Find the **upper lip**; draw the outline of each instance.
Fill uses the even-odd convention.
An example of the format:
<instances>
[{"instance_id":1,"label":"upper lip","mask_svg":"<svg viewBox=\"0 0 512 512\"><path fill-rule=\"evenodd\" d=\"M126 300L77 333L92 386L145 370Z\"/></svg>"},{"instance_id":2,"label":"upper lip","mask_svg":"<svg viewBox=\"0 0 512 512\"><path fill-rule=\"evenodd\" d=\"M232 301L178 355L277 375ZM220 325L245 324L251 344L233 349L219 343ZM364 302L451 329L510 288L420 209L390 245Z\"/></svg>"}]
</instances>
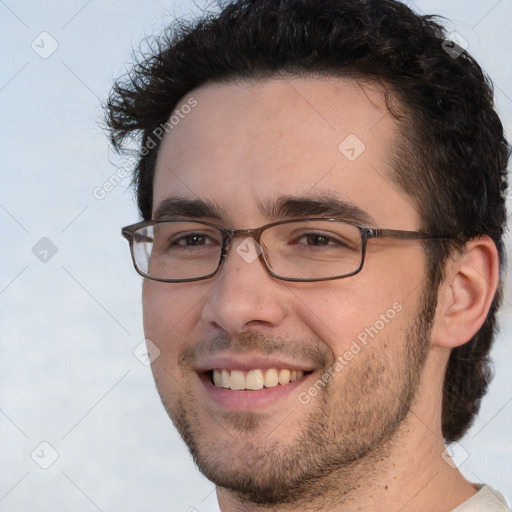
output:
<instances>
[{"instance_id":1,"label":"upper lip","mask_svg":"<svg viewBox=\"0 0 512 512\"><path fill-rule=\"evenodd\" d=\"M279 369L300 370L307 372L312 371L316 369L314 365L310 362L299 362L273 356L250 355L244 354L218 354L218 355L198 361L193 368L198 372L207 372L216 369L220 369L249 371L255 369L267 369L274 368Z\"/></svg>"}]
</instances>

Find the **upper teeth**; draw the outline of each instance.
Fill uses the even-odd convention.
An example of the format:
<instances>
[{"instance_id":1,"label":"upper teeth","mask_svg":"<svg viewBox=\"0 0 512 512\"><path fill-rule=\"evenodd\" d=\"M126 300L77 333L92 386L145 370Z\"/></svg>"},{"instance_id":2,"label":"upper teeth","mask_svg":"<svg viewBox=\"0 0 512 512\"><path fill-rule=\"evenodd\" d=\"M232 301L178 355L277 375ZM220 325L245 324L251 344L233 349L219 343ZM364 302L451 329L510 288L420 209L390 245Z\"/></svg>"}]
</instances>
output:
<instances>
[{"instance_id":1,"label":"upper teeth","mask_svg":"<svg viewBox=\"0 0 512 512\"><path fill-rule=\"evenodd\" d=\"M276 369L272 368L266 370L256 369L245 372L239 370L213 369L213 381L215 386L235 390L259 390L265 387L274 387L278 385L284 385L303 377L304 371L300 370Z\"/></svg>"}]
</instances>

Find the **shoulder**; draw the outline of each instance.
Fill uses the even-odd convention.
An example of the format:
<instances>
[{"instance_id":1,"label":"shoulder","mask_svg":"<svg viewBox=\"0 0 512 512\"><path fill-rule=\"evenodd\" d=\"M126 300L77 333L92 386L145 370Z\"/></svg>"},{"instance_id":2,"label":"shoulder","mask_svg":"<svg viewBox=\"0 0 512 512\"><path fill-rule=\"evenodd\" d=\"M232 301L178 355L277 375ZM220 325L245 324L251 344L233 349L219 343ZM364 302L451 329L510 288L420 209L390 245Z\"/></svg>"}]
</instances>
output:
<instances>
[{"instance_id":1,"label":"shoulder","mask_svg":"<svg viewBox=\"0 0 512 512\"><path fill-rule=\"evenodd\" d=\"M498 492L488 485L483 485L475 495L452 511L453 512L511 512L511 510L508 506L502 494Z\"/></svg>"}]
</instances>

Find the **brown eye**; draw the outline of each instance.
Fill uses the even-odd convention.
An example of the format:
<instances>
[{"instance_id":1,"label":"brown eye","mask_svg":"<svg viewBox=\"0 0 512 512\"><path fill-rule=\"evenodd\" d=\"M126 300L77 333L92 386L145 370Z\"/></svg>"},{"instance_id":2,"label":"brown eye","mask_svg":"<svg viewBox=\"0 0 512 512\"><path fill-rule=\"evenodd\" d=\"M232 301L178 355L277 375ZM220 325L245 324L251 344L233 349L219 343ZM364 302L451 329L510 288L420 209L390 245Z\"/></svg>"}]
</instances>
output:
<instances>
[{"instance_id":1,"label":"brown eye","mask_svg":"<svg viewBox=\"0 0 512 512\"><path fill-rule=\"evenodd\" d=\"M172 245L191 246L196 246L207 245L208 239L205 235L197 234L193 234L182 237L176 241L174 241Z\"/></svg>"}]
</instances>

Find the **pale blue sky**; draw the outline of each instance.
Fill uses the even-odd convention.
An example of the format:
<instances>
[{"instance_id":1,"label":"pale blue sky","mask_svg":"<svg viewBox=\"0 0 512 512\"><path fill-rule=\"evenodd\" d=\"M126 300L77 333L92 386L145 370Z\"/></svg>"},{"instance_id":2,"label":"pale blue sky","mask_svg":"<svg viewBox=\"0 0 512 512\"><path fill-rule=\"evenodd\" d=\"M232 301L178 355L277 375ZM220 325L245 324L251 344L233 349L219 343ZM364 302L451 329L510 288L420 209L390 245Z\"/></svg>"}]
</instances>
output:
<instances>
[{"instance_id":1,"label":"pale blue sky","mask_svg":"<svg viewBox=\"0 0 512 512\"><path fill-rule=\"evenodd\" d=\"M2 113L0 215L3 238L0 279L0 506L2 512L48 511L187 511L191 506L200 512L217 510L213 486L197 472L160 403L148 368L137 360L132 351L143 339L140 300L140 280L132 268L126 242L120 237L120 227L138 220L127 177L100 201L92 193L116 172L105 136L98 125L101 118L100 102L106 98L112 81L130 61L131 50L147 34L157 33L175 13L194 11L205 2L111 1L0 1L2 65L0 76L0 108ZM510 432L512 421L512 296L509 276L501 319L502 333L493 352L497 374L474 427L461 443L470 455L461 467L470 480L487 482L503 492L512 502L512 440ZM511 0L416 0L415 5L424 12L442 14L452 20L450 31L456 30L469 42L469 49L495 81L498 104L510 139L512 135L512 38L510 27L512 4ZM44 464L52 461L53 448L59 456L48 469L42 469L34 460ZM44 55L58 45L53 55Z\"/></svg>"}]
</instances>

